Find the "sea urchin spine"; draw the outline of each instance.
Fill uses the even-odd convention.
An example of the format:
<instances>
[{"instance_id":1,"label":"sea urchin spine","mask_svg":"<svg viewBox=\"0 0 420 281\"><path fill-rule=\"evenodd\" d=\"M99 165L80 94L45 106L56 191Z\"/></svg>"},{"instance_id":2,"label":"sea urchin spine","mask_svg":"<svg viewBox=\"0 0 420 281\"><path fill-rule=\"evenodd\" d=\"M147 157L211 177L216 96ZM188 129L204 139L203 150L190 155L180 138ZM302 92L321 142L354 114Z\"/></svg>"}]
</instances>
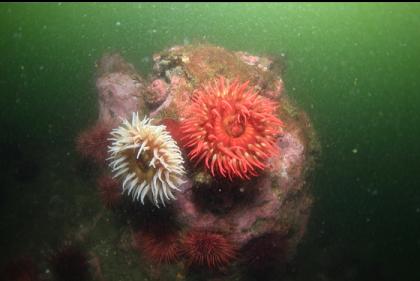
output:
<instances>
[{"instance_id":1,"label":"sea urchin spine","mask_svg":"<svg viewBox=\"0 0 420 281\"><path fill-rule=\"evenodd\" d=\"M221 234L197 230L193 230L186 234L183 243L183 253L187 260L187 264L195 266L206 267L210 269L219 269L229 264L235 258L235 251L232 243Z\"/></svg>"},{"instance_id":2,"label":"sea urchin spine","mask_svg":"<svg viewBox=\"0 0 420 281\"><path fill-rule=\"evenodd\" d=\"M177 233L166 233L163 235L156 235L154 232L140 231L134 235L134 240L137 247L143 254L145 256L151 260L158 263L173 263L177 261L179 257L180 251L178 237Z\"/></svg>"}]
</instances>

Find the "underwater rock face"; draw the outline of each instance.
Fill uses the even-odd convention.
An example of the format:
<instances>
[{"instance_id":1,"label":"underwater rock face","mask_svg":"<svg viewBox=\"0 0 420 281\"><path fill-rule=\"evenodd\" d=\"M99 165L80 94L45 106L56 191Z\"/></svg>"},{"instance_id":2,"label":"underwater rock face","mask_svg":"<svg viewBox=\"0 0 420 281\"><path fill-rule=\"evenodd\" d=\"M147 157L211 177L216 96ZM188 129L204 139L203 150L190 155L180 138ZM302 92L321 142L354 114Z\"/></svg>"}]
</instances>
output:
<instances>
[{"instance_id":1,"label":"underwater rock face","mask_svg":"<svg viewBox=\"0 0 420 281\"><path fill-rule=\"evenodd\" d=\"M145 101L149 107L153 108L158 106L163 103L166 99L169 92L169 85L162 79L156 79L150 83L144 96Z\"/></svg>"},{"instance_id":2,"label":"underwater rock face","mask_svg":"<svg viewBox=\"0 0 420 281\"><path fill-rule=\"evenodd\" d=\"M162 248L177 249L176 255L185 266L170 264L188 280L188 275L198 267L206 270L207 274L221 279L243 271L248 262L254 264L250 268L267 268L264 259L272 261L275 254L263 252L271 250L269 245L277 245L280 263L293 259L295 251L305 232L313 200L310 190L310 178L319 150L319 144L307 114L296 106L287 95L281 73L284 68L278 59L252 55L245 52L233 52L214 45L187 45L173 47L153 56L154 63L152 73L147 81L138 75L133 66L126 62L119 54L106 55L100 60L97 83L99 106L98 123L111 124L115 129L120 123L121 118L129 118L134 111L141 116L153 117L155 125L165 125L168 132L180 148L185 164L186 175L174 200L167 204L166 211L155 211L148 213L138 212L139 220L148 220L133 231L144 234L136 236L136 248L152 265L156 260L163 261L172 259L157 255ZM221 128L209 130L215 134L225 130L234 130L233 139L244 133L250 134L245 140L252 139L256 131L261 135L249 150L249 143L241 142L239 146L232 140L226 140L222 149L227 153L205 158L200 154L202 161L192 161L189 157L193 148L187 143L198 137L202 140L213 137L201 133L201 126L212 126L204 121L195 127L194 136L184 137L189 133L187 117L191 116L190 108L200 87L207 87L205 93L213 91L211 82L222 78L229 82L238 81L237 87L245 87L239 92L254 93L258 98L246 99L246 106L236 105L235 101L220 102L219 109L224 112L240 112L231 120L214 111L211 103L203 106L202 110L211 112ZM252 108L252 101L269 100L275 107L272 113L278 121L278 129L265 129L269 120L259 110L255 113L245 108ZM174 280L173 271L163 271L158 274L158 280ZM236 174L250 176L231 178L224 176L223 170L240 171ZM176 233L166 233L165 227L166 222L177 226ZM208 170L217 160L220 173L212 173ZM156 237L172 237L163 244L154 241ZM259 168L250 173L245 172L256 162ZM274 149L263 150L267 138ZM252 125L252 132L244 130L246 122ZM231 156L231 162L218 159L227 155ZM229 90L219 88L221 96L225 95ZM142 208L153 209L152 204L146 204ZM109 167L100 166L105 171L110 171ZM142 204L136 200L127 204ZM162 227L162 213L166 218ZM259 153L265 153L264 157L257 157ZM259 114L256 119L249 114ZM156 275L155 267L151 277ZM205 140L198 145L206 145ZM266 246L259 248L253 244Z\"/></svg>"},{"instance_id":3,"label":"underwater rock face","mask_svg":"<svg viewBox=\"0 0 420 281\"><path fill-rule=\"evenodd\" d=\"M99 63L98 76L96 83L96 87L98 92L99 110L99 122L110 124L120 124L120 118L130 118L132 112L136 111L139 106L143 103L143 99L144 87L142 79L133 66L125 61L119 54L114 54L110 55L104 55Z\"/></svg>"},{"instance_id":4,"label":"underwater rock face","mask_svg":"<svg viewBox=\"0 0 420 281\"><path fill-rule=\"evenodd\" d=\"M126 119L131 117L132 112L134 112L140 107L144 107L144 102L143 97L145 90L143 79L138 73L133 65L126 62L120 54L104 54L102 58L98 61L96 72L97 77L96 84L99 116L97 122L78 134L76 141L76 149L84 158L88 159L97 164L104 164L107 157L107 148L110 144L108 139L110 133L113 128L120 124L122 118Z\"/></svg>"}]
</instances>

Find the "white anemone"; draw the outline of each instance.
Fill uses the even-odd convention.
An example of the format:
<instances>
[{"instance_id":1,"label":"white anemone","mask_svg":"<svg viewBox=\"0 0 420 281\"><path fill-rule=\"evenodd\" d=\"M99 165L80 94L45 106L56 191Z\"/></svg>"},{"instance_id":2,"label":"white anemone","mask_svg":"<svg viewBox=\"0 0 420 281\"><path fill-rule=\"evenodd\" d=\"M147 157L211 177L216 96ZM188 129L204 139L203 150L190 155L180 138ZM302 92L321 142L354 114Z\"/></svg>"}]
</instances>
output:
<instances>
[{"instance_id":1,"label":"white anemone","mask_svg":"<svg viewBox=\"0 0 420 281\"><path fill-rule=\"evenodd\" d=\"M128 120L123 120L122 124L111 132L112 137L110 140L113 142L109 148L110 158L110 166L114 175L114 178L119 177L122 181L122 190L130 195L131 194L134 200L140 200L144 205L144 199L147 195L152 202L158 207L161 202L165 206L165 202L175 198L173 191L175 190L179 191L180 185L184 182L181 178L185 175L184 162L180 150L176 143L163 125L151 125L151 119L145 118L141 121L137 113L133 113L131 124Z\"/></svg>"}]
</instances>

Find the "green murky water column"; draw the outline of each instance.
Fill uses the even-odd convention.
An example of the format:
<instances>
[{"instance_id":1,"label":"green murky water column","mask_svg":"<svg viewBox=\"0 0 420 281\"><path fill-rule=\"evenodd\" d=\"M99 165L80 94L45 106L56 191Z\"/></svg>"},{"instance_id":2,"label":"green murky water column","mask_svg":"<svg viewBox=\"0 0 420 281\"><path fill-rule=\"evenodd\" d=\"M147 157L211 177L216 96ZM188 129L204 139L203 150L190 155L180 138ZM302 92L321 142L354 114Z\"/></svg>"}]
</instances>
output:
<instances>
[{"instance_id":1,"label":"green murky water column","mask_svg":"<svg viewBox=\"0 0 420 281\"><path fill-rule=\"evenodd\" d=\"M419 259L420 238L420 144L420 6L415 4L122 4L0 4L0 98L2 109L0 113L1 137L5 141L17 140L32 147L42 147L47 152L50 146L67 146L71 151L75 134L97 116L94 82L94 63L105 51L119 51L143 73L150 71L152 53L173 45L205 41L235 50L242 50L257 54L286 55L287 69L285 79L287 92L309 113L320 136L323 151L314 186L316 200L307 237L301 249L303 265L317 267L317 253L328 247L346 248L367 267L379 266L392 277L411 279L416 272L415 258Z\"/></svg>"}]
</instances>

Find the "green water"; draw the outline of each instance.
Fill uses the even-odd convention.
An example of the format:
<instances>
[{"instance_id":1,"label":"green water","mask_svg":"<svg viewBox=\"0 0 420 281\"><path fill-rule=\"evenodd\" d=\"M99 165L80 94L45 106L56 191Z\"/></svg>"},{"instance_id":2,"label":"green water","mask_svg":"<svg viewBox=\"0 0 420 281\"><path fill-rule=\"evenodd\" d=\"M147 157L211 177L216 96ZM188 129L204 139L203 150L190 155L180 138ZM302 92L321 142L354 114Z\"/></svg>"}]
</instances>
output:
<instances>
[{"instance_id":1,"label":"green water","mask_svg":"<svg viewBox=\"0 0 420 281\"><path fill-rule=\"evenodd\" d=\"M325 261L319 258L330 254L329 259L343 260L342 264L330 267L329 280L352 280L349 265L370 278L376 274L384 280L414 280L420 275L417 268L420 257L420 144L420 4L238 4L50 4L0 5L0 122L2 143L16 143L37 153L38 157L61 159L55 170L48 172L57 174L66 169L66 157L73 152L74 136L97 117L94 81L94 63L106 51L118 50L145 75L151 70L151 54L177 44L205 41L231 49L258 54L286 55L287 68L284 79L287 91L310 116L320 137L322 154L313 189L316 199L306 239L299 249L296 270L313 277L326 270ZM2 224L2 247L9 256L19 241L11 241L6 232L19 232L24 225L25 231L36 234L37 229L26 220L10 177L13 169L2 163L6 185L2 184L1 212L6 217L13 213L17 220L11 225ZM36 196L43 193L43 186L24 188L25 196ZM57 239L52 232L45 237Z\"/></svg>"}]
</instances>

